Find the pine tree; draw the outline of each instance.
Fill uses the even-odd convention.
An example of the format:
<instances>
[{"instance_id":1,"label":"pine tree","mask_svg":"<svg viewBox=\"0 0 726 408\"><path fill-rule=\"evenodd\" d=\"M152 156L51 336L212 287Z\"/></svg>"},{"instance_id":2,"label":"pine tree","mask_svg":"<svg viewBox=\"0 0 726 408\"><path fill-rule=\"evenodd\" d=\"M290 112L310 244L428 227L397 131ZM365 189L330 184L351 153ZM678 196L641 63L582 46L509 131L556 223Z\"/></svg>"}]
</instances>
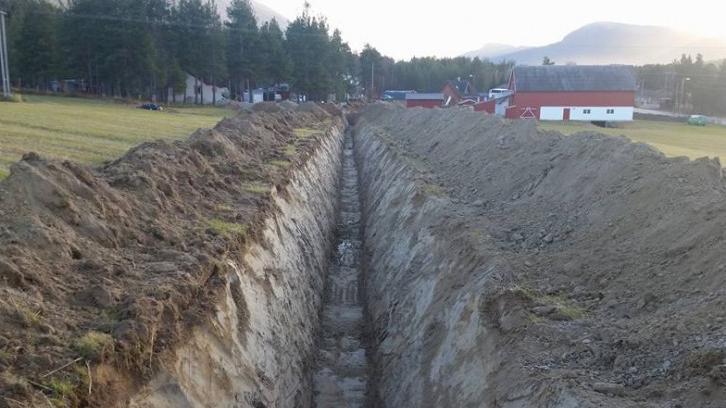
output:
<instances>
[{"instance_id":1,"label":"pine tree","mask_svg":"<svg viewBox=\"0 0 726 408\"><path fill-rule=\"evenodd\" d=\"M281 83L288 80L292 71L292 63L286 51L284 34L274 18L263 25L260 30L260 38L258 51L259 65L260 69L259 74L260 79L269 85Z\"/></svg>"},{"instance_id":2,"label":"pine tree","mask_svg":"<svg viewBox=\"0 0 726 408\"><path fill-rule=\"evenodd\" d=\"M258 57L259 51L259 34L256 19L249 0L233 0L227 10L229 21L226 22L227 36L227 70L230 78L232 98L240 98L248 80L252 86L260 70Z\"/></svg>"},{"instance_id":3,"label":"pine tree","mask_svg":"<svg viewBox=\"0 0 726 408\"><path fill-rule=\"evenodd\" d=\"M59 72L57 54L58 50L57 37L57 9L50 4L42 1L32 1L27 3L27 7L22 15L22 19L14 46L16 51L14 57L18 58L16 68L16 78L20 79L23 86L36 87L45 90L50 80Z\"/></svg>"}]
</instances>

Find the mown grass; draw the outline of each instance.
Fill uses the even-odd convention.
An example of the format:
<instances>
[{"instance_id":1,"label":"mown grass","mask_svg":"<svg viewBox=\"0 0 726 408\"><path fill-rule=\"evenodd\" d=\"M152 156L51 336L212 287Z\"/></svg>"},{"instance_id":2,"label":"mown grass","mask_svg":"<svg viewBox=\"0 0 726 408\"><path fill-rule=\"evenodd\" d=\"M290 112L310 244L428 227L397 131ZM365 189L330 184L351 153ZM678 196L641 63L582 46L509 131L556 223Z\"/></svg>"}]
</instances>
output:
<instances>
[{"instance_id":1,"label":"mown grass","mask_svg":"<svg viewBox=\"0 0 726 408\"><path fill-rule=\"evenodd\" d=\"M167 140L184 138L197 129L211 127L224 117L232 115L232 110L220 107L175 107L166 111L155 112L138 109L133 105L104 100L31 95L24 97L22 103L0 102L0 179L8 175L10 165L20 159L26 152L33 151L44 157L69 160L89 164L96 164L119 156L131 147L145 141L161 139Z\"/></svg>"},{"instance_id":2,"label":"mown grass","mask_svg":"<svg viewBox=\"0 0 726 408\"><path fill-rule=\"evenodd\" d=\"M703 157L719 157L723 164L726 159L726 126L710 125L703 127L690 126L684 123L654 121L646 120L637 120L633 122L622 124L622 128L600 128L589 123L579 122L539 122L539 128L545 130L556 130L568 135L581 131L594 131L616 136L624 136L636 142L648 143L670 157L685 156L693 159Z\"/></svg>"}]
</instances>

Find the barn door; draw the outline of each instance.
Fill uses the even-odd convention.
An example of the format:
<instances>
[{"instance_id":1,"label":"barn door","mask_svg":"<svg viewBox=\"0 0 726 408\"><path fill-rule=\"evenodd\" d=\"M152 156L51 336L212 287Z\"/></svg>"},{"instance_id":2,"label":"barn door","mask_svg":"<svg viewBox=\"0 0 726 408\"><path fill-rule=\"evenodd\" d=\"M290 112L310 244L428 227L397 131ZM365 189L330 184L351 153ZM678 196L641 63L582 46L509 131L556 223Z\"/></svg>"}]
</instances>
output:
<instances>
[{"instance_id":1,"label":"barn door","mask_svg":"<svg viewBox=\"0 0 726 408\"><path fill-rule=\"evenodd\" d=\"M565 121L569 121L570 119L570 108L564 108L563 111L563 120Z\"/></svg>"}]
</instances>

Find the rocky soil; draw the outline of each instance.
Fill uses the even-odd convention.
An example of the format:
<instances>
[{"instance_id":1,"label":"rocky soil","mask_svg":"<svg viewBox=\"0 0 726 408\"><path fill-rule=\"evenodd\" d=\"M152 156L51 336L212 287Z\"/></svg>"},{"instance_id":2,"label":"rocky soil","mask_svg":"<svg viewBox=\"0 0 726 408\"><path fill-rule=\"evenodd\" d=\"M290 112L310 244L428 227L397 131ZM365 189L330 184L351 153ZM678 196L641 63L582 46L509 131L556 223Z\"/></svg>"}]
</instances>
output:
<instances>
[{"instance_id":1,"label":"rocky soil","mask_svg":"<svg viewBox=\"0 0 726 408\"><path fill-rule=\"evenodd\" d=\"M531 122L510 122L464 110L408 110L387 105L372 105L362 113L356 136L378 138L418 175L419 192L446 202L449 210L430 212L438 217L420 228L421 240L431 235L450 236L449 253L471 254L460 238L465 235L481 243L477 262L494 263L502 279L487 286L487 299L481 310L494 332L476 342L497 341L496 354L490 357L499 362L487 385L490 406L532 406L533 394L560 396L540 399L536 406L726 407L726 259L726 191L721 164L715 159L668 159L651 147L619 138L584 133L571 136L539 132ZM475 264L469 282L440 278L432 301L449 305L425 311L453 311L458 294L478 284ZM422 364L440 364L445 355L455 359L481 357L451 356L457 350L422 349ZM401 359L383 355L384 371ZM382 331L382 342L377 347L387 347L391 336ZM371 253L386 251L385 245L372 244ZM373 197L372 210L387 203ZM427 263L401 265L424 270ZM428 335L438 339L435 324ZM438 274L457 275L440 268ZM399 257L395 248L385 254ZM435 406L424 400L423 406Z\"/></svg>"},{"instance_id":2,"label":"rocky soil","mask_svg":"<svg viewBox=\"0 0 726 408\"><path fill-rule=\"evenodd\" d=\"M333 126L344 127L341 113L306 104L295 108L263 105L221 122L213 130L200 130L181 143L153 142L136 147L114 162L95 168L44 159L31 152L12 167L10 176L0 184L0 407L39 406L111 406L121 402L153 375L195 326L206 320L228 277L227 266L219 260L229 253L242 252L251 241L263 242L258 235L267 214L273 211L270 193L274 190L283 195L291 174L308 160L321 135Z\"/></svg>"}]
</instances>

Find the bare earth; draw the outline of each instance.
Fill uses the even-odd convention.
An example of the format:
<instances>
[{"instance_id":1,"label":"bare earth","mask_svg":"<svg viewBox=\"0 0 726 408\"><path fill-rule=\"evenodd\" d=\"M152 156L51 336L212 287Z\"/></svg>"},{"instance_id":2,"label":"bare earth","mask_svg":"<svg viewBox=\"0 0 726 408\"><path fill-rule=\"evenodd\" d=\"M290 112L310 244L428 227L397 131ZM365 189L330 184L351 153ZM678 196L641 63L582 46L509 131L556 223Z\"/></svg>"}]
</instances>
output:
<instances>
[{"instance_id":1,"label":"bare earth","mask_svg":"<svg viewBox=\"0 0 726 408\"><path fill-rule=\"evenodd\" d=\"M558 133L537 131L534 123L505 121L466 111L406 109L377 105L364 111L363 135L377 134L393 146L422 176L432 179L428 192L451 198L455 215L444 223L458 232L492 241L507 264L512 281L503 287L499 300L492 299L489 318L505 340L508 366L516 366L533 378L553 379L589 396L595 406L682 407L721 407L726 405L726 272L726 184L718 160L669 159L653 148L621 138L586 132L568 138ZM498 385L516 384L522 378L509 378L500 366ZM609 402L597 406L597 394Z\"/></svg>"}]
</instances>

